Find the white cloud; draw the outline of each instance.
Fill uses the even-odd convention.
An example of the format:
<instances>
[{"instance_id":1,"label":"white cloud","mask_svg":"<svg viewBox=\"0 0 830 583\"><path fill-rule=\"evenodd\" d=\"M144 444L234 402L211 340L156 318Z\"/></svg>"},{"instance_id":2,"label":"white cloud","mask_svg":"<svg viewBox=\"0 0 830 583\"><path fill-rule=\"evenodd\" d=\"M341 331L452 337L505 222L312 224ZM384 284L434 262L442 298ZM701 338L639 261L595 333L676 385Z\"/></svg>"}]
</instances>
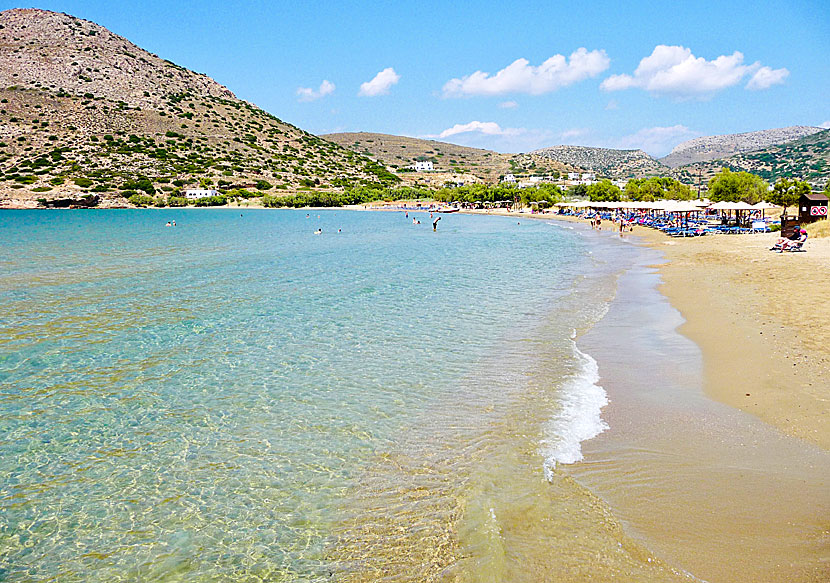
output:
<instances>
[{"instance_id":1,"label":"white cloud","mask_svg":"<svg viewBox=\"0 0 830 583\"><path fill-rule=\"evenodd\" d=\"M823 122L819 127L826 129L830 129L830 120Z\"/></svg>"},{"instance_id":2,"label":"white cloud","mask_svg":"<svg viewBox=\"0 0 830 583\"><path fill-rule=\"evenodd\" d=\"M518 135L526 131L522 128L501 128L496 122L489 122L474 121L464 124L456 124L436 135L431 135L426 137L443 139L454 135L474 132L490 136L513 136Z\"/></svg>"},{"instance_id":3,"label":"white cloud","mask_svg":"<svg viewBox=\"0 0 830 583\"><path fill-rule=\"evenodd\" d=\"M503 109L513 109L518 107L518 103L515 101L506 101L499 104L499 107Z\"/></svg>"},{"instance_id":4,"label":"white cloud","mask_svg":"<svg viewBox=\"0 0 830 583\"><path fill-rule=\"evenodd\" d=\"M601 88L607 91L614 91L632 88L640 88L653 93L669 95L681 98L707 97L716 92L739 83L748 75L753 75L747 85L747 89L762 89L783 81L789 73L786 69L773 70L768 67L762 67L758 62L748 65L744 64L744 55L737 51L730 55L722 55L710 61L693 55L690 49L680 46L657 45L651 55L642 59L633 75L622 74L610 76L602 82Z\"/></svg>"},{"instance_id":5,"label":"white cloud","mask_svg":"<svg viewBox=\"0 0 830 583\"><path fill-rule=\"evenodd\" d=\"M510 93L525 93L535 95L544 94L600 74L609 67L610 61L604 50L588 51L584 48L579 48L567 58L560 54L554 55L538 66L531 66L528 60L521 58L491 76L488 72L477 71L464 77L451 79L443 87L443 97L458 97L476 95L500 95Z\"/></svg>"},{"instance_id":6,"label":"white cloud","mask_svg":"<svg viewBox=\"0 0 830 583\"><path fill-rule=\"evenodd\" d=\"M612 147L623 149L640 149L653 156L662 156L668 154L674 146L684 141L702 135L680 124L672 126L644 128L635 133L616 140Z\"/></svg>"},{"instance_id":7,"label":"white cloud","mask_svg":"<svg viewBox=\"0 0 830 583\"><path fill-rule=\"evenodd\" d=\"M746 89L753 90L763 90L777 84L782 84L789 75L788 69L784 68L774 70L769 67L765 66L757 70L746 85Z\"/></svg>"},{"instance_id":8,"label":"white cloud","mask_svg":"<svg viewBox=\"0 0 830 583\"><path fill-rule=\"evenodd\" d=\"M560 138L565 142L570 142L578 138L582 138L590 134L591 130L584 128L574 128L563 131L559 134Z\"/></svg>"},{"instance_id":9,"label":"white cloud","mask_svg":"<svg viewBox=\"0 0 830 583\"><path fill-rule=\"evenodd\" d=\"M304 102L314 101L332 93L335 89L335 85L327 80L323 80L318 90L316 91L310 88L299 87L296 92L299 101Z\"/></svg>"},{"instance_id":10,"label":"white cloud","mask_svg":"<svg viewBox=\"0 0 830 583\"><path fill-rule=\"evenodd\" d=\"M381 71L370 81L362 83L358 95L363 96L374 96L389 94L389 89L399 81L400 77L391 66Z\"/></svg>"}]
</instances>

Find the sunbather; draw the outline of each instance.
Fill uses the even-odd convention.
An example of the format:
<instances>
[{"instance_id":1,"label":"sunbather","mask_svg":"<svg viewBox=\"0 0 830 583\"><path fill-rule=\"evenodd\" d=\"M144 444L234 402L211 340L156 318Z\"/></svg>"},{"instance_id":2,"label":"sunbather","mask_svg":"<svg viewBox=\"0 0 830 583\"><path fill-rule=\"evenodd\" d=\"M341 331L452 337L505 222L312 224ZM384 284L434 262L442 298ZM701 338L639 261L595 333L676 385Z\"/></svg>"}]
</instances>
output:
<instances>
[{"instance_id":1,"label":"sunbather","mask_svg":"<svg viewBox=\"0 0 830 583\"><path fill-rule=\"evenodd\" d=\"M806 241L808 237L807 231L804 229L800 229L799 236L797 240L789 240L784 242L781 247L781 251L790 251L796 249L801 248Z\"/></svg>"},{"instance_id":2,"label":"sunbather","mask_svg":"<svg viewBox=\"0 0 830 583\"><path fill-rule=\"evenodd\" d=\"M775 243L769 250L780 250L786 244L794 242L799 240L801 233L802 229L796 227L791 234L787 237L779 237Z\"/></svg>"}]
</instances>

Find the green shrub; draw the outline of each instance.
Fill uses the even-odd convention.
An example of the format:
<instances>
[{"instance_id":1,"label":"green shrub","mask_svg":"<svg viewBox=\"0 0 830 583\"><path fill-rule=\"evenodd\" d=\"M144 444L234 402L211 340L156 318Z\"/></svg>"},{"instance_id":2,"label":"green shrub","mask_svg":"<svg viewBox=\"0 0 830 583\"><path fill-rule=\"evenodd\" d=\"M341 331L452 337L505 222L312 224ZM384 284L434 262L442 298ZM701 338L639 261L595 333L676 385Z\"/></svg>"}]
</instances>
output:
<instances>
[{"instance_id":1,"label":"green shrub","mask_svg":"<svg viewBox=\"0 0 830 583\"><path fill-rule=\"evenodd\" d=\"M136 193L129 197L128 201L135 206L144 207L152 205L155 203L155 199L151 196Z\"/></svg>"},{"instance_id":2,"label":"green shrub","mask_svg":"<svg viewBox=\"0 0 830 583\"><path fill-rule=\"evenodd\" d=\"M263 191L272 189L273 185L268 182L264 180L257 180L256 183L256 188Z\"/></svg>"},{"instance_id":3,"label":"green shrub","mask_svg":"<svg viewBox=\"0 0 830 583\"><path fill-rule=\"evenodd\" d=\"M143 177L136 180L127 180L122 184L122 188L126 190L138 190L143 191L149 195L155 194L156 190L152 182L147 177Z\"/></svg>"},{"instance_id":4,"label":"green shrub","mask_svg":"<svg viewBox=\"0 0 830 583\"><path fill-rule=\"evenodd\" d=\"M184 197L176 196L169 196L167 202L168 206L173 207L184 207L188 205L188 199Z\"/></svg>"},{"instance_id":5,"label":"green shrub","mask_svg":"<svg viewBox=\"0 0 830 583\"><path fill-rule=\"evenodd\" d=\"M196 206L222 206L227 204L227 200L225 196L221 196L204 197L206 198L196 199L194 203Z\"/></svg>"},{"instance_id":6,"label":"green shrub","mask_svg":"<svg viewBox=\"0 0 830 583\"><path fill-rule=\"evenodd\" d=\"M86 188L93 185L93 181L88 178L84 177L78 177L73 180L73 181L76 185L83 188Z\"/></svg>"},{"instance_id":7,"label":"green shrub","mask_svg":"<svg viewBox=\"0 0 830 583\"><path fill-rule=\"evenodd\" d=\"M32 189L31 188L32 192L46 192L52 190L52 187L42 186L40 187L36 187Z\"/></svg>"},{"instance_id":8,"label":"green shrub","mask_svg":"<svg viewBox=\"0 0 830 583\"><path fill-rule=\"evenodd\" d=\"M48 181L50 182L49 183L55 186L58 186L63 184L65 180L63 176L57 176Z\"/></svg>"}]
</instances>

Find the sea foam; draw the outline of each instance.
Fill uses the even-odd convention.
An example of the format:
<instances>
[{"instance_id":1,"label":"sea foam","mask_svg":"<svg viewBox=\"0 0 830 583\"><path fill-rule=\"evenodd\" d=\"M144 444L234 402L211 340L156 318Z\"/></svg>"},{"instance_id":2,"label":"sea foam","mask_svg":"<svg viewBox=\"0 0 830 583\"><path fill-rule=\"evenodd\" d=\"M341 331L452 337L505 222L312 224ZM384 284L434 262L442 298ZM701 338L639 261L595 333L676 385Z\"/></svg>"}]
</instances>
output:
<instances>
[{"instance_id":1,"label":"sea foam","mask_svg":"<svg viewBox=\"0 0 830 583\"><path fill-rule=\"evenodd\" d=\"M608 426L601 416L602 408L608 404L607 394L603 388L597 384L599 377L597 362L589 355L580 351L575 342L572 343L574 356L579 362L578 372L566 380L561 390L561 407L545 425L544 437L540 445L540 451L544 457L544 469L546 478L550 481L557 464L572 464L583 459L581 442L594 437L606 430Z\"/></svg>"}]
</instances>

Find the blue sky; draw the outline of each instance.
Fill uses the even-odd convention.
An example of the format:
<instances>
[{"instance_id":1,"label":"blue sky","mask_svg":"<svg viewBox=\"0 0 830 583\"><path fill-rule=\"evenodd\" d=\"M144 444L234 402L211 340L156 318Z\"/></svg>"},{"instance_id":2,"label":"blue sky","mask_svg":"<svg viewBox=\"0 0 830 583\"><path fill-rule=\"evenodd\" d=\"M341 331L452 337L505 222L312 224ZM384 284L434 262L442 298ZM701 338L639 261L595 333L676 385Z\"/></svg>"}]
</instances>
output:
<instances>
[{"instance_id":1,"label":"blue sky","mask_svg":"<svg viewBox=\"0 0 830 583\"><path fill-rule=\"evenodd\" d=\"M641 149L662 156L683 140L702 135L743 132L794 125L830 125L830 3L823 1L762 2L705 1L691 2L480 2L476 4L439 2L271 2L252 0L188 2L162 1L68 0L21 6L0 1L0 8L34 7L58 11L97 22L159 56L208 75L230 88L235 94L312 133L367 131L430 138L505 152L522 152L559 143Z\"/></svg>"}]
</instances>

